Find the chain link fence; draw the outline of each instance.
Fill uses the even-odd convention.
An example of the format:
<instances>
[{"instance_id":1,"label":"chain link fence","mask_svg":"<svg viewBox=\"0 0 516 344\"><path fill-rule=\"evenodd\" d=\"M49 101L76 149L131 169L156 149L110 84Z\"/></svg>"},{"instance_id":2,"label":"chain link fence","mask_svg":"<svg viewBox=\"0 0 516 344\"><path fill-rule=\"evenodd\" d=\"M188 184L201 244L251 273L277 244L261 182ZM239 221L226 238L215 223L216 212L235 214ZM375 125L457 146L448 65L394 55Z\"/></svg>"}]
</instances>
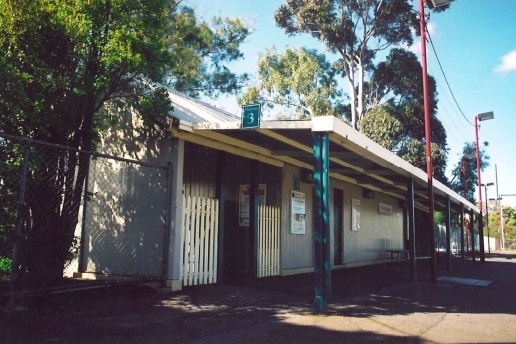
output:
<instances>
[{"instance_id":1,"label":"chain link fence","mask_svg":"<svg viewBox=\"0 0 516 344\"><path fill-rule=\"evenodd\" d=\"M166 227L169 220L168 188L170 172L170 165L150 164L100 153L84 151L0 133L0 257L12 257L13 267L12 279L22 282L27 273L53 276L61 274L64 266L59 261L75 264L75 271L129 275L162 276L164 265ZM48 266L53 266L62 271L48 271Z\"/></svg>"},{"instance_id":2,"label":"chain link fence","mask_svg":"<svg viewBox=\"0 0 516 344\"><path fill-rule=\"evenodd\" d=\"M110 158L95 157L91 160L88 177L82 231L83 246L82 257L79 262L79 271L120 275L157 277L162 275L164 267L166 235L169 218L167 189L170 168L146 165L132 161L117 160Z\"/></svg>"}]
</instances>

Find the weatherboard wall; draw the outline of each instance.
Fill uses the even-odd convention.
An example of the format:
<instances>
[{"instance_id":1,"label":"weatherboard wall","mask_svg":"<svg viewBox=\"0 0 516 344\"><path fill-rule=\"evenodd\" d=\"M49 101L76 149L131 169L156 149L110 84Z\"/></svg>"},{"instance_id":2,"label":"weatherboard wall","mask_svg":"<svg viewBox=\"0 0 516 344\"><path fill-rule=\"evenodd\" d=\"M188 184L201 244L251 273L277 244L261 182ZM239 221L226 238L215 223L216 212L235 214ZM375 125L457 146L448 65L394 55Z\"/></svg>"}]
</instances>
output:
<instances>
[{"instance_id":1,"label":"weatherboard wall","mask_svg":"<svg viewBox=\"0 0 516 344\"><path fill-rule=\"evenodd\" d=\"M300 181L299 186L299 191L304 193L306 197L305 232L304 234L291 234L291 193L294 189L294 176L300 177L301 171L299 168L287 164L283 169L282 178L282 210L281 217L282 221L281 232L281 255L280 262L282 275L308 271L313 268L313 184Z\"/></svg>"},{"instance_id":2,"label":"weatherboard wall","mask_svg":"<svg viewBox=\"0 0 516 344\"><path fill-rule=\"evenodd\" d=\"M338 181L332 180L332 187L337 187L343 189L344 199L343 224L343 228L335 228L332 215L330 217L332 231L337 230L341 230L343 239L343 265L357 265L373 263L390 258L390 254L385 250L398 249L404 249L404 233L403 228L404 214L403 209L399 207L399 203L397 199L377 192L373 193L373 198L365 198L362 187ZM358 222L359 228L353 224L353 200L360 201L360 218ZM380 212L380 203L392 207L392 213Z\"/></svg>"},{"instance_id":3,"label":"weatherboard wall","mask_svg":"<svg viewBox=\"0 0 516 344\"><path fill-rule=\"evenodd\" d=\"M139 116L133 112L125 112L120 115L119 127L113 127L103 134L99 149L101 153L127 159L136 160L156 167L146 166L100 157L91 159L87 189L88 197L84 208L83 251L83 258L80 270L87 273L129 276L161 276L163 269L165 222L166 224L168 175L166 168L171 158L171 139L160 130L143 122Z\"/></svg>"}]
</instances>

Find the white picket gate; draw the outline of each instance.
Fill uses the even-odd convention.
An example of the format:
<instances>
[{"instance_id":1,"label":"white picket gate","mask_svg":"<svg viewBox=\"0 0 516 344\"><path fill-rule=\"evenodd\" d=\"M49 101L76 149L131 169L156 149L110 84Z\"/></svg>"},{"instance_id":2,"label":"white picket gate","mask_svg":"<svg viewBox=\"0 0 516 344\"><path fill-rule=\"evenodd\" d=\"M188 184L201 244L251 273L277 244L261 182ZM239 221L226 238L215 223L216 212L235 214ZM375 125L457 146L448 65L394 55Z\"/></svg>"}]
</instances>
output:
<instances>
[{"instance_id":1,"label":"white picket gate","mask_svg":"<svg viewBox=\"0 0 516 344\"><path fill-rule=\"evenodd\" d=\"M257 277L277 276L280 272L280 207L264 206L259 206L258 210L259 214L258 251Z\"/></svg>"},{"instance_id":2,"label":"white picket gate","mask_svg":"<svg viewBox=\"0 0 516 344\"><path fill-rule=\"evenodd\" d=\"M219 201L215 199L188 196L188 197L183 196L183 272L182 277L184 286L217 283L218 229L218 219Z\"/></svg>"}]
</instances>

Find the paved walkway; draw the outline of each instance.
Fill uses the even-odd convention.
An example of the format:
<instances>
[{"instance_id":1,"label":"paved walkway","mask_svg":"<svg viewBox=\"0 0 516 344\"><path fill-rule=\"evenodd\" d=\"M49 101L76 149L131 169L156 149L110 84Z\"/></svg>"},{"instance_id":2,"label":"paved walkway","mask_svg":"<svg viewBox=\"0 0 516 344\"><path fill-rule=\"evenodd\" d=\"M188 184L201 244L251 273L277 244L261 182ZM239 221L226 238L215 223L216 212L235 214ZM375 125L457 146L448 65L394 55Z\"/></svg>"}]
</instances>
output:
<instances>
[{"instance_id":1,"label":"paved walkway","mask_svg":"<svg viewBox=\"0 0 516 344\"><path fill-rule=\"evenodd\" d=\"M160 294L144 286L128 285L66 293L48 295L29 300L30 311L0 314L0 338L2 343L271 343L489 343L516 343L516 252L486 255L486 263L468 261L464 267L459 260L454 262L452 270L439 269L438 276L448 282L430 283L426 263L418 261L418 283L409 282L406 262L353 269L338 270L332 273L332 295L329 312L325 315L313 315L312 310L314 280L312 274L261 279L251 285L225 284L187 288L179 293Z\"/></svg>"}]
</instances>

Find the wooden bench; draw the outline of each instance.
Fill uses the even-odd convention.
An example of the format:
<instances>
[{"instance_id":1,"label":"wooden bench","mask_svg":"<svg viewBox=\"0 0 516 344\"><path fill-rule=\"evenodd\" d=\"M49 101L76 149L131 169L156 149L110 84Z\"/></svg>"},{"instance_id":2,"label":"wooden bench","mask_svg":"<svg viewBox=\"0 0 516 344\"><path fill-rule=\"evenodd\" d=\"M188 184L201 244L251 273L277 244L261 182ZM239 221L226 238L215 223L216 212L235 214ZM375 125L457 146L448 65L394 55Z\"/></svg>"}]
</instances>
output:
<instances>
[{"instance_id":1,"label":"wooden bench","mask_svg":"<svg viewBox=\"0 0 516 344\"><path fill-rule=\"evenodd\" d=\"M398 262L404 260L408 260L409 258L409 250L386 250L386 252L390 253L391 257L391 262L395 262L394 261Z\"/></svg>"}]
</instances>

